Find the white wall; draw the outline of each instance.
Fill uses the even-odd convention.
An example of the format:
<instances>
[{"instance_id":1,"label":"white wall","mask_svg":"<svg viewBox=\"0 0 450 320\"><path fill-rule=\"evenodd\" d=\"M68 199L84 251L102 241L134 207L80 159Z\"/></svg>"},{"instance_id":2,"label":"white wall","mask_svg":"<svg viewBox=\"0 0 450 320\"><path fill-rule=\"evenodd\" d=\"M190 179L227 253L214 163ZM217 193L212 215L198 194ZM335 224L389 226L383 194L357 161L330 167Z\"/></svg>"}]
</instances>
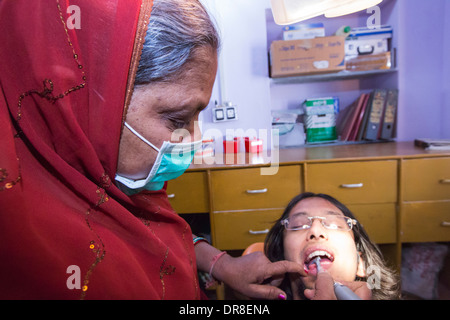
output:
<instances>
[{"instance_id":1,"label":"white wall","mask_svg":"<svg viewBox=\"0 0 450 320\"><path fill-rule=\"evenodd\" d=\"M244 132L253 129L259 135L259 129L268 130L269 141L265 142L270 144L271 113L268 71L267 64L265 9L270 7L270 0L202 0L204 4L212 13L218 24L222 39L222 47L219 60L219 73L217 78L210 105L202 114L203 126L203 132L207 133L213 129L219 129L224 136L227 130L235 130L240 129ZM238 120L220 123L212 123L212 110L215 99L219 102L230 101L237 105ZM217 151L221 151L223 142L217 140ZM259 137L264 138L264 134Z\"/></svg>"}]
</instances>

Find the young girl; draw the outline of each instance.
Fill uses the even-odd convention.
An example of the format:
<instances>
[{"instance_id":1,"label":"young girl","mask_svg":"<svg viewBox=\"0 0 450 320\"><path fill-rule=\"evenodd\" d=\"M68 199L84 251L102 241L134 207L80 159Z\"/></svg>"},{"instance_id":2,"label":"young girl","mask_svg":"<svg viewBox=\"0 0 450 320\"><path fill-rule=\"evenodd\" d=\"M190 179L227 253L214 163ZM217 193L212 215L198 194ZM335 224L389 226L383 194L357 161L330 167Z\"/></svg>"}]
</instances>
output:
<instances>
[{"instance_id":1,"label":"young girl","mask_svg":"<svg viewBox=\"0 0 450 320\"><path fill-rule=\"evenodd\" d=\"M364 230L347 207L329 195L309 193L303 193L292 199L281 216L269 232L265 242L265 253L271 261L289 260L302 264L307 275L303 277L292 274L283 281L280 288L285 291L290 299L305 299L305 289L313 289L317 276L317 268L314 260L320 256L320 267L331 275L335 281L351 282L356 281L367 281L372 274L367 274L370 269L374 276L380 276L371 284L372 294L372 299L399 299L399 288L396 273L387 267L377 246L372 243Z\"/></svg>"}]
</instances>

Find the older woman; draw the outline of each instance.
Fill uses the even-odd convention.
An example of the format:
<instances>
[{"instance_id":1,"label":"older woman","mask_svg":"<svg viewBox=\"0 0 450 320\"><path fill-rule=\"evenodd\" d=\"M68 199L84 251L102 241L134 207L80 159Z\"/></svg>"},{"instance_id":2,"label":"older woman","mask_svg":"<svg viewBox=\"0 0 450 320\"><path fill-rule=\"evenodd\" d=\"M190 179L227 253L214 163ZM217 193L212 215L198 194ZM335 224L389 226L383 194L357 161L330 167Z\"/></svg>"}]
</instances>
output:
<instances>
[{"instance_id":1,"label":"older woman","mask_svg":"<svg viewBox=\"0 0 450 320\"><path fill-rule=\"evenodd\" d=\"M199 113L208 104L217 68L218 36L206 12L197 0L148 1L80 0L73 6L67 1L35 1L17 0L0 2L1 39L0 58L0 135L2 151L0 155L0 277L1 281L0 298L117 299L197 299L201 297L196 268L207 271L213 269L213 276L248 296L271 299L284 298L286 294L274 286L261 284L272 278L274 284L288 272L304 272L298 264L285 261L271 263L261 254L234 259L204 242L194 245L189 225L172 210L163 185L186 170L189 162L177 163L169 156L170 151L181 150L190 157L196 146L195 124ZM173 131L184 128L181 140L173 141Z\"/></svg>"}]
</instances>

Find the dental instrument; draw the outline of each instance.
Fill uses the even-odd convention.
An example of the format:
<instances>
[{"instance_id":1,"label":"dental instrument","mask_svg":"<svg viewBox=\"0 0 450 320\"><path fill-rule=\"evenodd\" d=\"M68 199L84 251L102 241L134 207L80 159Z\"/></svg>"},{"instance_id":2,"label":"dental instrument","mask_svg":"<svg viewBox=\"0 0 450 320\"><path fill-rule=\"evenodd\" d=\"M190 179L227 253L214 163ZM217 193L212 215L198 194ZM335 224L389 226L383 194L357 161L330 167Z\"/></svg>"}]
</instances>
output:
<instances>
[{"instance_id":1,"label":"dental instrument","mask_svg":"<svg viewBox=\"0 0 450 320\"><path fill-rule=\"evenodd\" d=\"M338 282L334 281L334 288L335 294L338 300L361 300L361 298L354 293L351 289L344 285ZM316 265L317 269L317 273L321 272L322 270L320 263L321 258L317 257L314 261Z\"/></svg>"}]
</instances>

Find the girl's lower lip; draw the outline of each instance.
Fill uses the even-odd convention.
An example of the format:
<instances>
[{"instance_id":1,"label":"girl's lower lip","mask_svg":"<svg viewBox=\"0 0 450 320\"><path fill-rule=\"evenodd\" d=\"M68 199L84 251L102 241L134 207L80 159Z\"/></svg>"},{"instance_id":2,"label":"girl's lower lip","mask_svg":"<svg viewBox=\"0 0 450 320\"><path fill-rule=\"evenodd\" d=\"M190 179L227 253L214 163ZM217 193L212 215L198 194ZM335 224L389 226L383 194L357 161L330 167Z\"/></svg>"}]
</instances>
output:
<instances>
[{"instance_id":1,"label":"girl's lower lip","mask_svg":"<svg viewBox=\"0 0 450 320\"><path fill-rule=\"evenodd\" d=\"M309 266L309 268L305 263L304 268L305 272L309 275L317 276L317 267L315 263L310 263ZM321 260L320 264L322 269L324 270L328 270L331 267L332 263L331 261L327 260Z\"/></svg>"}]
</instances>

